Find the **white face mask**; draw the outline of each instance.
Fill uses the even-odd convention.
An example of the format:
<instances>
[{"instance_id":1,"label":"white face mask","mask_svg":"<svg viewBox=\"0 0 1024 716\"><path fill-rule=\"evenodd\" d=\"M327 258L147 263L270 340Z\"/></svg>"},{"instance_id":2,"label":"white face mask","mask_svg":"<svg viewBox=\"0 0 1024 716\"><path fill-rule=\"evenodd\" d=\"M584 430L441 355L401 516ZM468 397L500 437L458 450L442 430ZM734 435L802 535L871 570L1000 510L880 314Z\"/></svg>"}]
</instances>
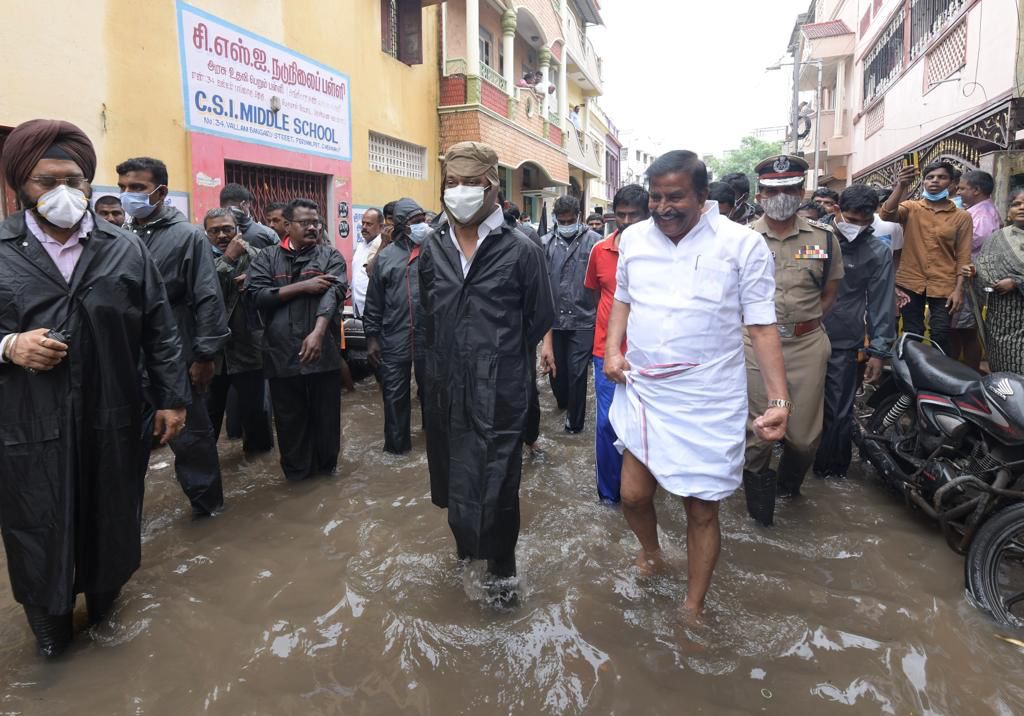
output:
<instances>
[{"instance_id":1,"label":"white face mask","mask_svg":"<svg viewBox=\"0 0 1024 716\"><path fill-rule=\"evenodd\" d=\"M835 224L836 229L850 242L854 241L866 227L846 222L836 221Z\"/></svg>"},{"instance_id":2,"label":"white face mask","mask_svg":"<svg viewBox=\"0 0 1024 716\"><path fill-rule=\"evenodd\" d=\"M431 232L431 228L427 223L423 222L424 223L414 224L409 227L409 236L412 242L417 245L420 245Z\"/></svg>"},{"instance_id":3,"label":"white face mask","mask_svg":"<svg viewBox=\"0 0 1024 716\"><path fill-rule=\"evenodd\" d=\"M82 218L88 206L88 200L83 192L78 189L73 189L62 183L39 198L35 207L35 211L53 225L63 228L68 229L76 225Z\"/></svg>"},{"instance_id":4,"label":"white face mask","mask_svg":"<svg viewBox=\"0 0 1024 716\"><path fill-rule=\"evenodd\" d=\"M444 190L444 203L454 220L461 224L466 224L478 214L483 205L486 191L484 187L459 185Z\"/></svg>"}]
</instances>

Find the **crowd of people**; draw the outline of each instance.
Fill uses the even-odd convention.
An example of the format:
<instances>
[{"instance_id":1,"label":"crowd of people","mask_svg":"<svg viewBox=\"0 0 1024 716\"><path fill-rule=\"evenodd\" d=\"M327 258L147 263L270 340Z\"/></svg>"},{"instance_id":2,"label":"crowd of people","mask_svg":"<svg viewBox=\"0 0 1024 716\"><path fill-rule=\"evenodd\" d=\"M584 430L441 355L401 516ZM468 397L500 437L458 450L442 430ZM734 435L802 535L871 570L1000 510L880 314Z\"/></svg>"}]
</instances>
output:
<instances>
[{"instance_id":1,"label":"crowd of people","mask_svg":"<svg viewBox=\"0 0 1024 716\"><path fill-rule=\"evenodd\" d=\"M687 615L701 613L720 549L719 503L743 485L750 516L771 526L777 497L798 497L808 471L821 478L844 477L850 466L854 399L861 384L879 380L901 317L904 330L921 334L968 364L1024 373L1024 190L1013 191L1005 229L991 200L994 180L983 171L958 174L946 161L903 170L891 191L853 184L840 193L820 187L805 204L807 163L783 154L758 163L755 195L743 173L710 183L706 167L692 151L668 151L647 170L648 187L625 185L613 197L614 230L571 195L554 201L554 226L542 236L500 192L495 149L473 141L454 144L443 157L440 214L404 197L364 212L350 270L326 233L322 208L308 198L260 207L270 226L256 222L251 192L229 183L198 226L168 203L168 168L156 157L127 158L116 166L120 194L90 199L97 158L88 136L67 121L33 120L14 129L5 142L0 168L23 208L0 225L0 519L11 583L43 654L56 657L71 642L75 596L84 593L89 622L102 621L140 561L143 485L152 447L165 444L173 451L175 473L197 519L216 514L224 502L217 443L224 423L249 455L277 449L287 481L335 473L341 444L341 397L347 378L341 308L351 296L384 405L384 450L401 455L412 449L413 380L425 438L432 502L447 511L458 558L487 560L490 599L506 607L517 600L516 559L523 450L540 450L539 374L546 375L569 436L586 430L590 376L595 377L594 482L597 500L618 505L641 545L635 566L645 575L663 568L654 501L658 487L683 498L687 517ZM920 178L922 198L908 196Z\"/></svg>"}]
</instances>

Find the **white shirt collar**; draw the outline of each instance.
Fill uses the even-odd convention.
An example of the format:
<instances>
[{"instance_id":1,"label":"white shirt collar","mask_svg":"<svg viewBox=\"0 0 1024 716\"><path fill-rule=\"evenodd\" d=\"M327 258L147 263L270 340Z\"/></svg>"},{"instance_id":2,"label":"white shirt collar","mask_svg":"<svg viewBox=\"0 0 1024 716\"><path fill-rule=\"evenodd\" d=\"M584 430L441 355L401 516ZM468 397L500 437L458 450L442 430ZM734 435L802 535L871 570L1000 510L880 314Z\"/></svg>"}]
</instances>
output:
<instances>
[{"instance_id":1,"label":"white shirt collar","mask_svg":"<svg viewBox=\"0 0 1024 716\"><path fill-rule=\"evenodd\" d=\"M483 242L491 232L500 228L504 223L504 214L500 206L496 206L494 210L478 227L478 237L474 251L471 257L466 257L456 235L454 226L450 226L449 235L459 254L464 276L468 275L469 268L477 253L478 253Z\"/></svg>"}]
</instances>

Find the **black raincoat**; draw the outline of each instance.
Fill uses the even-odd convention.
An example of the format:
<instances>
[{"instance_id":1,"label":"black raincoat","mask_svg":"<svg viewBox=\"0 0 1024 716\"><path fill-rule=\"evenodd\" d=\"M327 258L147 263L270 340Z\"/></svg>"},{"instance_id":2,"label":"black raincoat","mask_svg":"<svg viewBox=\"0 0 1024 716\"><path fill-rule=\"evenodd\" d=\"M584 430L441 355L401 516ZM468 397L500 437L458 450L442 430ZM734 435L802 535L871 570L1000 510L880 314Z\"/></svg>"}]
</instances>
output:
<instances>
[{"instance_id":1,"label":"black raincoat","mask_svg":"<svg viewBox=\"0 0 1024 716\"><path fill-rule=\"evenodd\" d=\"M54 615L70 612L75 594L118 591L140 564L143 479L141 472L143 401L138 365L146 367L155 408L164 409L187 406L190 393L175 322L157 267L138 238L101 219L96 220L69 286L37 240L26 229L23 211L10 216L0 227L0 336L43 327L58 328L71 337L68 355L54 370L33 374L14 365L0 363L0 522L14 597L21 603L39 607Z\"/></svg>"},{"instance_id":2,"label":"black raincoat","mask_svg":"<svg viewBox=\"0 0 1024 716\"><path fill-rule=\"evenodd\" d=\"M182 351L186 364L199 360L212 360L228 340L229 334L226 312L219 285L209 241L202 229L190 223L180 211L166 204L154 220L144 225L125 225L144 241L162 275L167 295L175 315L182 344Z\"/></svg>"},{"instance_id":3,"label":"black raincoat","mask_svg":"<svg viewBox=\"0 0 1024 716\"><path fill-rule=\"evenodd\" d=\"M265 375L270 379L341 370L341 315L347 288L345 259L331 246L315 245L299 253L276 245L261 251L250 263L245 289L253 298L264 320L263 361ZM277 294L281 287L328 273L339 278L335 285L320 296L297 296L283 305ZM329 318L319 361L306 364L300 363L298 354L303 341L312 331L319 316Z\"/></svg>"},{"instance_id":4,"label":"black raincoat","mask_svg":"<svg viewBox=\"0 0 1024 716\"><path fill-rule=\"evenodd\" d=\"M421 249L406 236L402 236L378 252L367 290L363 319L364 331L367 337L377 337L380 341L382 357L397 361L412 361L416 355L422 351L424 338L422 328L417 325L416 313L419 309L419 284L416 268Z\"/></svg>"},{"instance_id":5,"label":"black raincoat","mask_svg":"<svg viewBox=\"0 0 1024 716\"><path fill-rule=\"evenodd\" d=\"M445 224L425 240L419 260L420 295L425 336L424 414L432 500L435 505L449 509L448 519L460 556L484 559L506 559L513 554L519 531L518 493L521 474L523 434L528 412L531 351L553 325L554 309L542 250L508 224L491 232L478 248L464 280L459 251L453 243L450 226Z\"/></svg>"},{"instance_id":6,"label":"black raincoat","mask_svg":"<svg viewBox=\"0 0 1024 716\"><path fill-rule=\"evenodd\" d=\"M258 250L280 244L280 239L276 232L271 228L256 221L249 216L237 222L238 226L244 240Z\"/></svg>"}]
</instances>

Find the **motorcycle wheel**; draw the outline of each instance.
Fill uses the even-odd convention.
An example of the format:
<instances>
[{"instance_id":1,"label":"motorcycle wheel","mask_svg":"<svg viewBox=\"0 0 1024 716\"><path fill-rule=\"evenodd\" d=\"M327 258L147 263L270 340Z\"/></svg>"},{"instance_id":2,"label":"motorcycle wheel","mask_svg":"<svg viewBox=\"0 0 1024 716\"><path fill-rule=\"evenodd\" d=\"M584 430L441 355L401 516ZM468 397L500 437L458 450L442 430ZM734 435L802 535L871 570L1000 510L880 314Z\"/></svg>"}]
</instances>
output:
<instances>
[{"instance_id":1,"label":"motorcycle wheel","mask_svg":"<svg viewBox=\"0 0 1024 716\"><path fill-rule=\"evenodd\" d=\"M966 587L976 603L997 621L1007 626L1024 627L1024 503L1017 503L1002 509L985 522L974 537L965 562L965 577Z\"/></svg>"}]
</instances>

